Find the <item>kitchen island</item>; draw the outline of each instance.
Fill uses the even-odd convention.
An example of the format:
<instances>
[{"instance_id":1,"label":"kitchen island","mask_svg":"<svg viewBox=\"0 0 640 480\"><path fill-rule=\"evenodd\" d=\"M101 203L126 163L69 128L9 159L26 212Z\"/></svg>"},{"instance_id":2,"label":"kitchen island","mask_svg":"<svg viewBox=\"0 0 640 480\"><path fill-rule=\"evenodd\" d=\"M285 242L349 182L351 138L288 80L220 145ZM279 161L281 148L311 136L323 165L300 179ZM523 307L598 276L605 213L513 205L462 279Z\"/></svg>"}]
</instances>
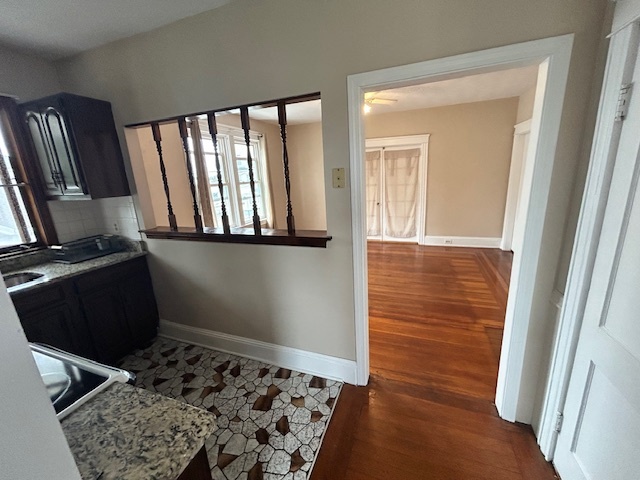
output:
<instances>
[{"instance_id":1,"label":"kitchen island","mask_svg":"<svg viewBox=\"0 0 640 480\"><path fill-rule=\"evenodd\" d=\"M122 383L115 383L62 420L61 425L83 480L140 480L211 479L205 448L205 441L216 428L215 416L208 412L160 395Z\"/></svg>"}]
</instances>

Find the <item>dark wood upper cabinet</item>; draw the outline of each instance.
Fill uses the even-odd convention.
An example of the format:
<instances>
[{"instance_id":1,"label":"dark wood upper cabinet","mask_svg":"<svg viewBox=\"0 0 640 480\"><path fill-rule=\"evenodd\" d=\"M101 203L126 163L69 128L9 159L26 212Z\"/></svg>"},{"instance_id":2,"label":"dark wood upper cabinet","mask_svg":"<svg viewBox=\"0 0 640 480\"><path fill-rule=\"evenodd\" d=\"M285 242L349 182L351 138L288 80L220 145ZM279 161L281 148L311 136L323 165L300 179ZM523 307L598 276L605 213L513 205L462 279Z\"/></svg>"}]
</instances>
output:
<instances>
[{"instance_id":1,"label":"dark wood upper cabinet","mask_svg":"<svg viewBox=\"0 0 640 480\"><path fill-rule=\"evenodd\" d=\"M21 104L22 111L35 148L45 189L49 198L76 198L80 196L87 196L94 199L129 195L130 192L124 167L123 159L109 102L66 93L55 95Z\"/></svg>"}]
</instances>

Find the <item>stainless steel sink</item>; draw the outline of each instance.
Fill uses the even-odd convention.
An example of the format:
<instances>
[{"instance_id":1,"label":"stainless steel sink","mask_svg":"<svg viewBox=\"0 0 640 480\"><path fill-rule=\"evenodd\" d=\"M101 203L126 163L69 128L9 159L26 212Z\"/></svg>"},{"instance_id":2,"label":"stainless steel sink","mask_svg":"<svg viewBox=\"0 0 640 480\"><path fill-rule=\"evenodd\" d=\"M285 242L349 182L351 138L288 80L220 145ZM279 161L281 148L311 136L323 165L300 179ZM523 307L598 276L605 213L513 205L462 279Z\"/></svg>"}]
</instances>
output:
<instances>
[{"instance_id":1,"label":"stainless steel sink","mask_svg":"<svg viewBox=\"0 0 640 480\"><path fill-rule=\"evenodd\" d=\"M46 388L57 415L60 420L85 402L101 392L115 382L135 384L135 375L129 372L92 361L52 347L30 343L31 352Z\"/></svg>"},{"instance_id":2,"label":"stainless steel sink","mask_svg":"<svg viewBox=\"0 0 640 480\"><path fill-rule=\"evenodd\" d=\"M44 275L39 273L31 272L21 272L19 273L9 274L2 276L8 289L9 288L25 284L26 283L37 280L43 277Z\"/></svg>"}]
</instances>

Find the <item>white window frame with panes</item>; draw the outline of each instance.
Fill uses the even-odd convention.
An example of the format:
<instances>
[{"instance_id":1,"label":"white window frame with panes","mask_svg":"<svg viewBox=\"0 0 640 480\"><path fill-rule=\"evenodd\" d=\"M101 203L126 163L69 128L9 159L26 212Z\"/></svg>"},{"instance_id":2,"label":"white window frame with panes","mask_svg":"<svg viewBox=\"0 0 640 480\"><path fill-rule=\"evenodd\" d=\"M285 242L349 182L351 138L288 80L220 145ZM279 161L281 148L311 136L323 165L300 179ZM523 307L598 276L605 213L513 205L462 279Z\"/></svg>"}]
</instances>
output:
<instances>
[{"instance_id":1,"label":"white window frame with panes","mask_svg":"<svg viewBox=\"0 0 640 480\"><path fill-rule=\"evenodd\" d=\"M223 180L223 187L228 193L225 199L225 204L231 227L251 227L253 218L252 199L248 174L248 167L246 157L246 144L243 129L219 125L217 137L219 154ZM250 130L250 143L257 205L262 227L269 228L273 225L273 220L270 186L267 165L266 146L263 134ZM209 174L208 180L214 224L217 227L221 227L221 206L213 142L209 132L206 118L199 121L203 157L205 161L205 169Z\"/></svg>"}]
</instances>

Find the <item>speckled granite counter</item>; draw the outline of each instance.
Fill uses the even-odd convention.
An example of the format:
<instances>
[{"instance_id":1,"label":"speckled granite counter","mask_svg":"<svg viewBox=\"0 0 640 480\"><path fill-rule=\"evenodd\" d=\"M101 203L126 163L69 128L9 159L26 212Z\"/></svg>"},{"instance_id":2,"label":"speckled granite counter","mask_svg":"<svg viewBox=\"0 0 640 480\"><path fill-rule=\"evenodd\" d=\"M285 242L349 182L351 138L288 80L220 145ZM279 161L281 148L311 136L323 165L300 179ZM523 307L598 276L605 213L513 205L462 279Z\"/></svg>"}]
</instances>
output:
<instances>
[{"instance_id":1,"label":"speckled granite counter","mask_svg":"<svg viewBox=\"0 0 640 480\"><path fill-rule=\"evenodd\" d=\"M203 446L206 439L216 428L215 418L212 414L184 403L125 384L115 383L60 422L83 479L92 480L175 480Z\"/></svg>"},{"instance_id":2,"label":"speckled granite counter","mask_svg":"<svg viewBox=\"0 0 640 480\"><path fill-rule=\"evenodd\" d=\"M31 272L40 273L44 275L43 277L34 281L8 289L10 294L27 292L37 288L40 286L94 270L126 261L137 257L146 255L147 253L143 251L128 251L124 252L115 253L74 264L66 264L49 262L33 265L19 269L7 271L2 271L2 275L24 272Z\"/></svg>"}]
</instances>

